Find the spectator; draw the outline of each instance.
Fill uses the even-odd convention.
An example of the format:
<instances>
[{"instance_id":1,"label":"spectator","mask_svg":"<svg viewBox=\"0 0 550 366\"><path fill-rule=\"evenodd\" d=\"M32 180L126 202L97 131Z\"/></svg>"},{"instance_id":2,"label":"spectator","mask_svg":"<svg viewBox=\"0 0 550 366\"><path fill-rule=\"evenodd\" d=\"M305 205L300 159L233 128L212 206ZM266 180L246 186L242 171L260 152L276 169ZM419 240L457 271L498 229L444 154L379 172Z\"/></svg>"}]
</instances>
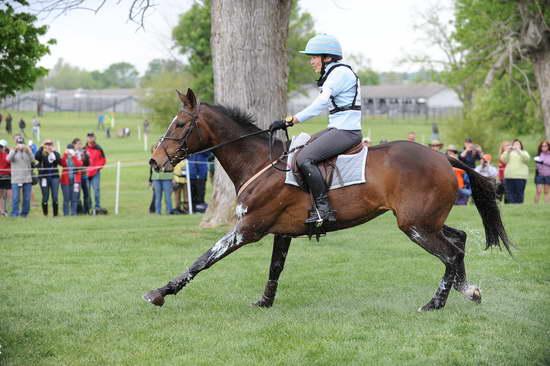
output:
<instances>
[{"instance_id":1,"label":"spectator","mask_svg":"<svg viewBox=\"0 0 550 366\"><path fill-rule=\"evenodd\" d=\"M476 161L481 160L482 150L479 145L474 145L471 138L466 138L464 142L464 150L459 154L459 159L468 166L473 169L475 169Z\"/></svg>"},{"instance_id":2,"label":"spectator","mask_svg":"<svg viewBox=\"0 0 550 366\"><path fill-rule=\"evenodd\" d=\"M453 168L453 170L457 179L458 186L457 197L454 205L467 205L469 198L472 194L469 177L467 173L463 170L458 168ZM445 155L458 159L457 155L458 151L454 145L449 145Z\"/></svg>"},{"instance_id":3,"label":"spectator","mask_svg":"<svg viewBox=\"0 0 550 366\"><path fill-rule=\"evenodd\" d=\"M26 137L25 129L26 127L26 123L22 117L21 117L19 121L19 125L20 133L21 136Z\"/></svg>"},{"instance_id":4,"label":"spectator","mask_svg":"<svg viewBox=\"0 0 550 366\"><path fill-rule=\"evenodd\" d=\"M443 143L440 141L436 139L433 139L429 145L430 149L434 151L440 152L443 146Z\"/></svg>"},{"instance_id":5,"label":"spectator","mask_svg":"<svg viewBox=\"0 0 550 366\"><path fill-rule=\"evenodd\" d=\"M98 116L97 125L96 129L99 130L105 130L105 115L102 113L101 112Z\"/></svg>"},{"instance_id":6,"label":"spectator","mask_svg":"<svg viewBox=\"0 0 550 366\"><path fill-rule=\"evenodd\" d=\"M53 217L58 216L58 204L59 182L59 175L58 166L61 162L61 157L59 152L55 151L53 142L51 139L47 139L35 154L35 158L38 162L39 176L38 175L40 187L42 194L42 208L44 216L48 216L48 204L50 192L52 196L52 203Z\"/></svg>"},{"instance_id":7,"label":"spectator","mask_svg":"<svg viewBox=\"0 0 550 366\"><path fill-rule=\"evenodd\" d=\"M77 209L78 199L80 191L81 177L80 169L77 168L83 165L82 161L78 156L73 144L68 144L61 161L63 168L61 179L61 184L63 195L63 211L65 217L69 215L74 216L77 214Z\"/></svg>"},{"instance_id":8,"label":"spectator","mask_svg":"<svg viewBox=\"0 0 550 366\"><path fill-rule=\"evenodd\" d=\"M36 140L40 140L40 128L41 126L39 121L36 116L32 119L32 132L33 136Z\"/></svg>"},{"instance_id":9,"label":"spectator","mask_svg":"<svg viewBox=\"0 0 550 366\"><path fill-rule=\"evenodd\" d=\"M92 189L94 193L95 203L94 213L102 213L105 211L101 208L100 199L100 176L101 170L106 163L106 156L101 146L96 143L96 138L94 132L89 132L87 135L87 142L85 146L85 150L88 153L90 166L87 169L87 174L91 192Z\"/></svg>"},{"instance_id":10,"label":"spectator","mask_svg":"<svg viewBox=\"0 0 550 366\"><path fill-rule=\"evenodd\" d=\"M81 182L82 204L80 201L80 196L78 199L78 203L77 212L80 214L89 214L91 206L91 202L89 182L87 172L87 168L90 164L89 156L87 152L83 147L82 141L78 138L74 138L72 142L74 146L77 153L78 158L82 160L83 166L79 170L81 174Z\"/></svg>"},{"instance_id":11,"label":"spectator","mask_svg":"<svg viewBox=\"0 0 550 366\"><path fill-rule=\"evenodd\" d=\"M458 152L456 146L452 144L449 144L448 146L445 154L448 156L454 157L456 159L458 158L457 155Z\"/></svg>"},{"instance_id":12,"label":"spectator","mask_svg":"<svg viewBox=\"0 0 550 366\"><path fill-rule=\"evenodd\" d=\"M8 216L7 209L7 202L9 198L9 193L11 189L11 174L10 163L7 158L9 151L8 145L6 140L0 140L0 216Z\"/></svg>"},{"instance_id":13,"label":"spectator","mask_svg":"<svg viewBox=\"0 0 550 366\"><path fill-rule=\"evenodd\" d=\"M191 189L192 203L194 212L205 212L207 207L207 206L204 200L205 196L206 182L208 171L208 160L211 154L209 151L204 153L196 154L188 158Z\"/></svg>"},{"instance_id":14,"label":"spectator","mask_svg":"<svg viewBox=\"0 0 550 366\"><path fill-rule=\"evenodd\" d=\"M536 205L539 202L541 194L544 190L544 203L550 203L550 142L546 140L540 143L537 150L537 156L535 157L536 165L536 172L535 176L536 192L534 201Z\"/></svg>"},{"instance_id":15,"label":"spectator","mask_svg":"<svg viewBox=\"0 0 550 366\"><path fill-rule=\"evenodd\" d=\"M480 166L479 164L475 169L478 173L485 177L493 179L496 185L496 180L498 175L498 171L497 168L491 165L492 156L489 154L484 154L480 162Z\"/></svg>"},{"instance_id":16,"label":"spectator","mask_svg":"<svg viewBox=\"0 0 550 366\"><path fill-rule=\"evenodd\" d=\"M15 217L19 216L26 217L30 212L30 205L32 186L32 167L33 157L29 147L25 145L23 137L18 136L16 140L16 145L14 149L9 152L7 158L11 165L12 203L12 209L11 216ZM20 211L20 199L22 202L22 208Z\"/></svg>"},{"instance_id":17,"label":"spectator","mask_svg":"<svg viewBox=\"0 0 550 366\"><path fill-rule=\"evenodd\" d=\"M524 192L528 175L528 167L529 155L527 151L523 150L523 145L520 140L516 139L511 144L501 156L502 161L507 164L504 173L504 180L506 196L509 203L518 204L524 202Z\"/></svg>"},{"instance_id":18,"label":"spectator","mask_svg":"<svg viewBox=\"0 0 550 366\"><path fill-rule=\"evenodd\" d=\"M412 131L410 132L409 132L407 137L407 141L414 142L416 142L416 133Z\"/></svg>"},{"instance_id":19,"label":"spectator","mask_svg":"<svg viewBox=\"0 0 550 366\"><path fill-rule=\"evenodd\" d=\"M10 135L12 135L12 121L13 119L10 113L8 113L6 117L6 132Z\"/></svg>"},{"instance_id":20,"label":"spectator","mask_svg":"<svg viewBox=\"0 0 550 366\"><path fill-rule=\"evenodd\" d=\"M152 171L151 178L151 182L153 186L154 191L155 203L155 213L161 215L162 199L163 194L164 194L166 206L166 213L171 215L172 211L172 203L171 199L172 189L172 184L173 172L169 171Z\"/></svg>"},{"instance_id":21,"label":"spectator","mask_svg":"<svg viewBox=\"0 0 550 366\"><path fill-rule=\"evenodd\" d=\"M183 214L188 213L188 204L187 183L186 168L187 160L183 160L174 167L173 175L174 173L173 182L173 190L174 194L175 204L174 212L179 214Z\"/></svg>"},{"instance_id":22,"label":"spectator","mask_svg":"<svg viewBox=\"0 0 550 366\"><path fill-rule=\"evenodd\" d=\"M4 117L2 113L0 111L0 127L2 123Z\"/></svg>"}]
</instances>

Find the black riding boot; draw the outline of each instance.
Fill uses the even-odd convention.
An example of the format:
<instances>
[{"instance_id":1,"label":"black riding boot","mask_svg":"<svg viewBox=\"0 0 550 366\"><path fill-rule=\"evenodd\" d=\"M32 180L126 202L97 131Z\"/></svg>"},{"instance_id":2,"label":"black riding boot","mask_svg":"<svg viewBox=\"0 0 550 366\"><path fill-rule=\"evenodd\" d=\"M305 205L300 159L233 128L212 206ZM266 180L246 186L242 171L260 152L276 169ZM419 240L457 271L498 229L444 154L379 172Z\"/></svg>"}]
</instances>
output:
<instances>
[{"instance_id":1,"label":"black riding boot","mask_svg":"<svg viewBox=\"0 0 550 366\"><path fill-rule=\"evenodd\" d=\"M318 166L309 160L307 160L300 166L300 170L314 199L314 206L310 213L310 217L304 222L307 224L313 224L319 227L325 222L331 222L336 221L335 215L335 211L332 210L329 203L327 191L328 191L327 187L323 179Z\"/></svg>"},{"instance_id":2,"label":"black riding boot","mask_svg":"<svg viewBox=\"0 0 550 366\"><path fill-rule=\"evenodd\" d=\"M54 218L56 216L58 216L58 204L59 203L55 202L52 204L53 208L53 214Z\"/></svg>"},{"instance_id":3,"label":"black riding boot","mask_svg":"<svg viewBox=\"0 0 550 366\"><path fill-rule=\"evenodd\" d=\"M48 216L48 204L46 203L42 203L42 209L44 216Z\"/></svg>"}]
</instances>

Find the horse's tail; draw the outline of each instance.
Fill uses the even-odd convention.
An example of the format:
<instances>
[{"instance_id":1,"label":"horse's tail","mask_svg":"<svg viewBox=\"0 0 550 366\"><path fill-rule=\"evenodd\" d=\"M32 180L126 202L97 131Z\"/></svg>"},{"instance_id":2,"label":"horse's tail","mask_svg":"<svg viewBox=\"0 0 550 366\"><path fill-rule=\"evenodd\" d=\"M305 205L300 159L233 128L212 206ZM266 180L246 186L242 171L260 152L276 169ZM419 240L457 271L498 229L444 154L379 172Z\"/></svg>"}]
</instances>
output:
<instances>
[{"instance_id":1,"label":"horse's tail","mask_svg":"<svg viewBox=\"0 0 550 366\"><path fill-rule=\"evenodd\" d=\"M501 239L507 251L511 255L510 247L515 245L509 239L505 229L503 225L496 199L496 188L494 182L483 176L471 168L455 158L448 157L448 160L453 167L466 171L469 176L472 190L472 197L476 207L482 219L485 231L486 239L486 249L492 246L499 247Z\"/></svg>"}]
</instances>

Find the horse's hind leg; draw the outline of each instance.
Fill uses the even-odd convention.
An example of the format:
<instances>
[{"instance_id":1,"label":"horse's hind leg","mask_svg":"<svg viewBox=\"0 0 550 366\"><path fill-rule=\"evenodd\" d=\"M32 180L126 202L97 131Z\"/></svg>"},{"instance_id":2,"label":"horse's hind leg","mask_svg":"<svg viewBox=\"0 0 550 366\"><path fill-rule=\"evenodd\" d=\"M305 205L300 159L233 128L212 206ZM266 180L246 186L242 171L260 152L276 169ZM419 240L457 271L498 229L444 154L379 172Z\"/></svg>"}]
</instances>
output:
<instances>
[{"instance_id":1,"label":"horse's hind leg","mask_svg":"<svg viewBox=\"0 0 550 366\"><path fill-rule=\"evenodd\" d=\"M290 244L292 238L279 235L275 235L274 240L272 256L269 274L269 279L266 284L263 296L259 301L250 305L260 307L272 307L276 294L279 276L283 269Z\"/></svg>"},{"instance_id":2,"label":"horse's hind leg","mask_svg":"<svg viewBox=\"0 0 550 366\"><path fill-rule=\"evenodd\" d=\"M422 311L428 311L440 309L445 306L449 293L454 283L457 270L457 251L448 240L441 230L437 232L427 232L413 225L409 226L404 226L400 225L401 230L405 232L412 241L418 244L427 251L441 260L445 266L445 272L433 298L425 305L417 310Z\"/></svg>"},{"instance_id":3,"label":"horse's hind leg","mask_svg":"<svg viewBox=\"0 0 550 366\"><path fill-rule=\"evenodd\" d=\"M467 235L464 231L460 230L444 225L443 229L443 233L458 251L457 255L455 280L453 285L454 289L460 292L467 298L477 303L481 303L481 290L476 286L468 284L465 268L464 260L466 239Z\"/></svg>"}]
</instances>

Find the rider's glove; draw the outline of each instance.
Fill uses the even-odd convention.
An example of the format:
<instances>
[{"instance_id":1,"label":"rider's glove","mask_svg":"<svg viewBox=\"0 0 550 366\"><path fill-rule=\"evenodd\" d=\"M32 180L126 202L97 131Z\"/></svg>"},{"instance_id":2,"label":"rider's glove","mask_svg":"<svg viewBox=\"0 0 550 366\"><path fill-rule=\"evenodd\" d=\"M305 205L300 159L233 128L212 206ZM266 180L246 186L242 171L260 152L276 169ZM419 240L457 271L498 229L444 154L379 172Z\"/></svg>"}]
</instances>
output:
<instances>
[{"instance_id":1,"label":"rider's glove","mask_svg":"<svg viewBox=\"0 0 550 366\"><path fill-rule=\"evenodd\" d=\"M281 129L285 129L287 128L287 124L285 121L281 120L276 120L269 126L270 132L274 132Z\"/></svg>"}]
</instances>

